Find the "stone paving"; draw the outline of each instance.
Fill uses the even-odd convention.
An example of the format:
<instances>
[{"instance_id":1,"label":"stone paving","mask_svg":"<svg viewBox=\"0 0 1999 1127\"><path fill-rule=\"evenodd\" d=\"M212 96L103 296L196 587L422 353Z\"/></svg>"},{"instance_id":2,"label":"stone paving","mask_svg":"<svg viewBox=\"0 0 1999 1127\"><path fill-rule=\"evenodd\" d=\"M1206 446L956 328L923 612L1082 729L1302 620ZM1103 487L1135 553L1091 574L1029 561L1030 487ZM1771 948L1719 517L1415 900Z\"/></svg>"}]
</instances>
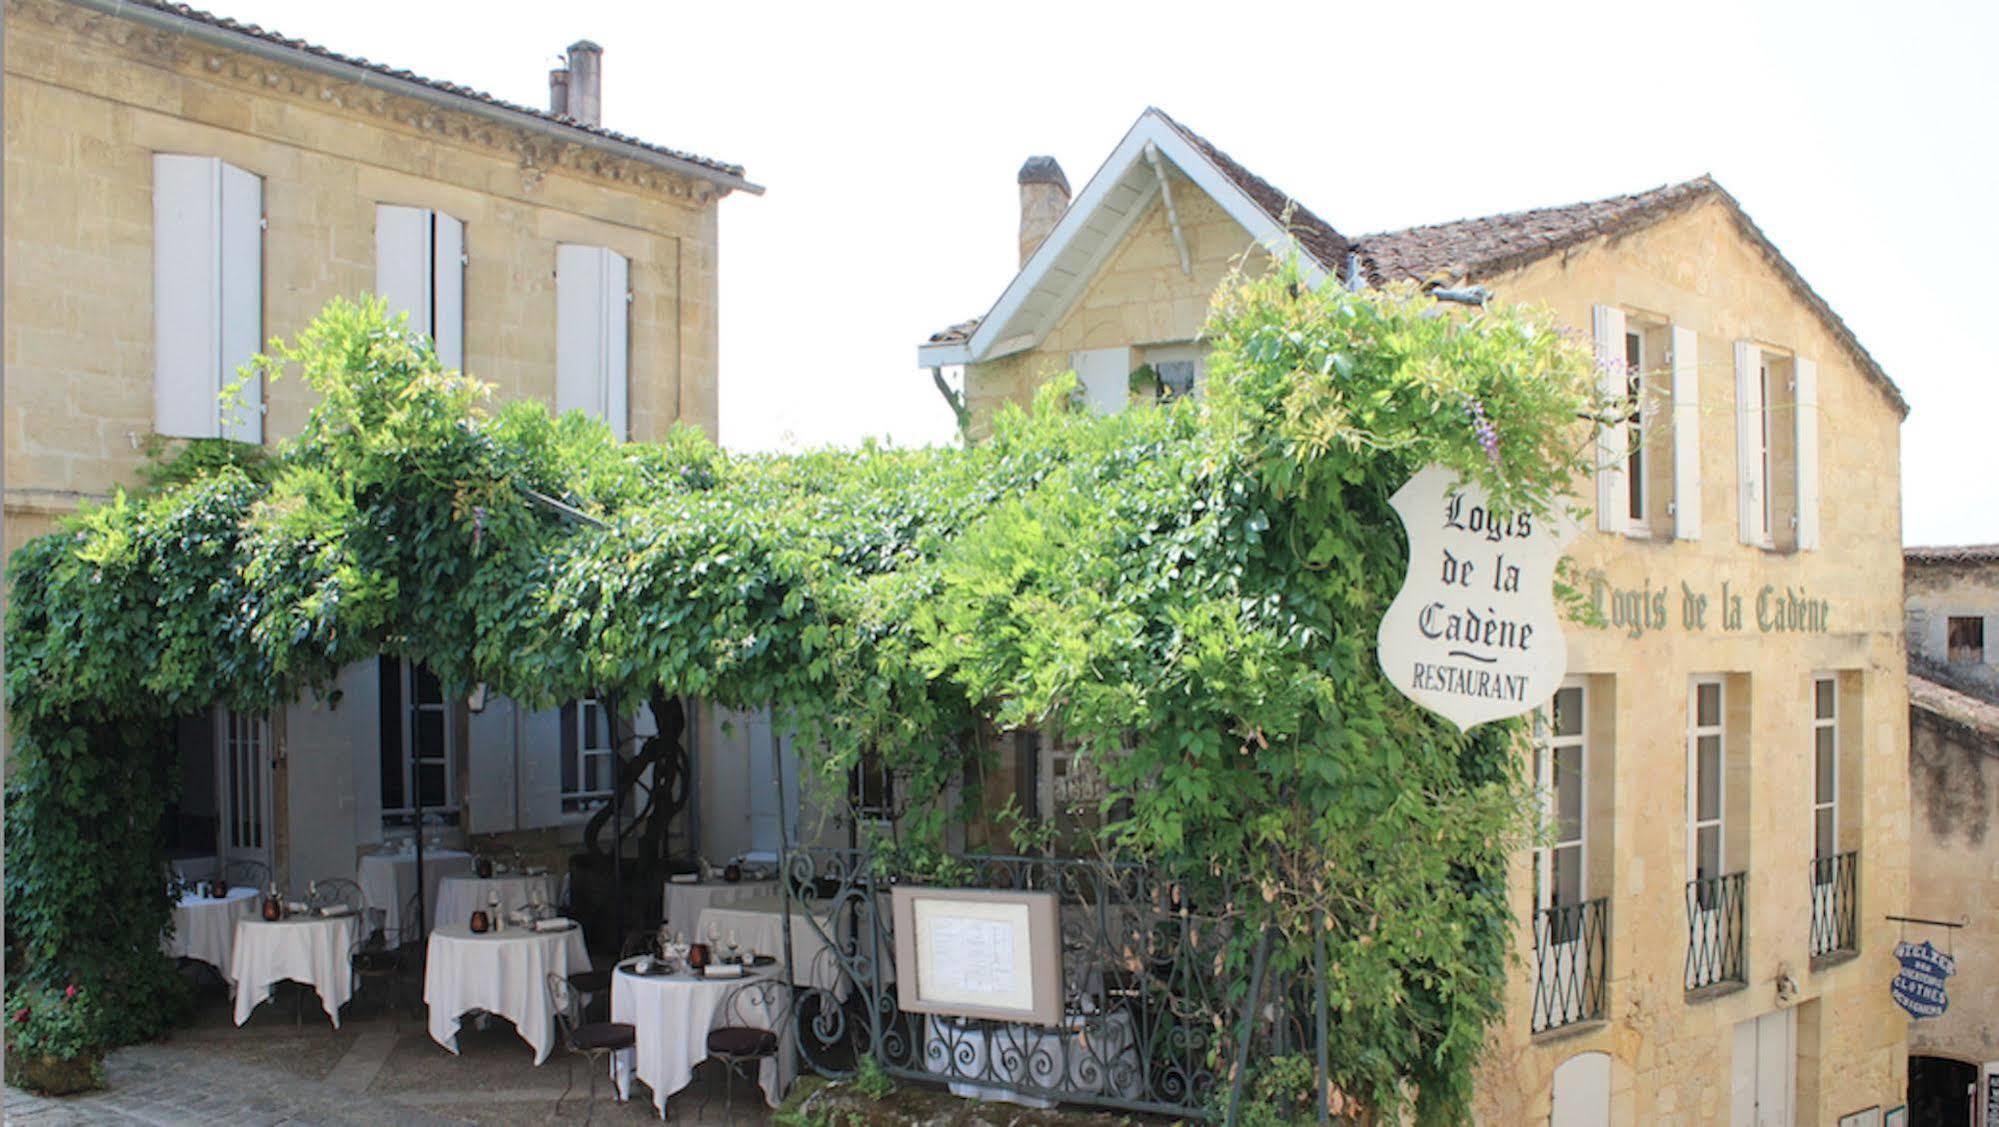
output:
<instances>
[{"instance_id":1,"label":"stone paving","mask_svg":"<svg viewBox=\"0 0 1999 1127\"><path fill-rule=\"evenodd\" d=\"M373 1005L350 1007L337 1033L309 998L303 1021L296 1019L287 987L239 1030L231 1021L226 999L210 992L191 1026L164 1042L121 1049L107 1063L107 1090L64 1099L39 1098L10 1088L5 1090L4 1123L35 1127L68 1127L75 1124L148 1125L214 1124L224 1127L275 1125L481 1125L493 1127L554 1123L658 1124L648 1089L636 1082L630 1103L616 1104L608 1078L598 1075L594 1102L589 1099L589 1062L556 1053L539 1068L510 1023L495 1019L482 1031L468 1019L459 1036L460 1055L454 1056L431 1041L421 1018L377 1014ZM766 1124L770 1117L755 1089L738 1082L733 1106L725 1104L719 1064L697 1069L695 1083L671 1100L670 1115L675 1122Z\"/></svg>"}]
</instances>

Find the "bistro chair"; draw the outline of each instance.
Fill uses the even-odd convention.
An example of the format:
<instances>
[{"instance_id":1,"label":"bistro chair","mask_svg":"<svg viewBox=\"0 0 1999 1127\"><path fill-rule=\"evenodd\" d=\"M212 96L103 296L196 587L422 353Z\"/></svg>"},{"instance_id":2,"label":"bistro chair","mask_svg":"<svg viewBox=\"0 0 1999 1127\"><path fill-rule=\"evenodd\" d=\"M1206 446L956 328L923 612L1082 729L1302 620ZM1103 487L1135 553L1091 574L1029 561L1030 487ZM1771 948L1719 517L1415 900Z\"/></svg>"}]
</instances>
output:
<instances>
[{"instance_id":1,"label":"bistro chair","mask_svg":"<svg viewBox=\"0 0 1999 1127\"><path fill-rule=\"evenodd\" d=\"M582 1020L579 994L563 976L551 972L546 979L548 993L557 1028L559 1042L571 1057L582 1056L588 1060L590 1113L594 1114L594 1089L597 1074L617 1052L633 1049L636 1043L635 1026L625 1023L599 1022L586 1023ZM573 1066L566 1077L565 1089L556 1102L555 1113L559 1114L561 1103L573 1088Z\"/></svg>"},{"instance_id":2,"label":"bistro chair","mask_svg":"<svg viewBox=\"0 0 1999 1127\"><path fill-rule=\"evenodd\" d=\"M390 993L389 1004L395 1015L396 1029L400 1029L404 981L412 969L420 966L424 949L414 943L421 931L415 926L417 901L413 895L396 929L386 928L383 909L365 908L363 933L350 950L349 957L350 966L360 983L355 996L364 992L369 982L386 983Z\"/></svg>"},{"instance_id":3,"label":"bistro chair","mask_svg":"<svg viewBox=\"0 0 1999 1127\"><path fill-rule=\"evenodd\" d=\"M310 909L316 912L324 908L339 906L345 906L366 917L367 907L365 895L356 881L346 878L331 878L314 882L307 902Z\"/></svg>"},{"instance_id":4,"label":"bistro chair","mask_svg":"<svg viewBox=\"0 0 1999 1127\"><path fill-rule=\"evenodd\" d=\"M570 988L581 996L580 1008L586 1017L594 1013L607 1019L612 980L616 965L635 955L651 953L653 945L653 933L635 930L625 935L616 959L608 969L580 971L569 975L566 981Z\"/></svg>"},{"instance_id":5,"label":"bistro chair","mask_svg":"<svg viewBox=\"0 0 1999 1127\"><path fill-rule=\"evenodd\" d=\"M250 887L262 891L268 888L271 882L270 868L260 861L237 859L228 861L222 868L223 879L232 887Z\"/></svg>"},{"instance_id":6,"label":"bistro chair","mask_svg":"<svg viewBox=\"0 0 1999 1127\"><path fill-rule=\"evenodd\" d=\"M733 1112L733 1081L739 1069L744 1069L745 1078L754 1088L757 1078L753 1070L769 1059L775 1059L779 1051L780 1039L777 1030L782 1029L787 1018L785 1010L791 992L779 979L757 976L730 990L718 1007L706 1039L707 1055L723 1063L725 1070L725 1108Z\"/></svg>"}]
</instances>

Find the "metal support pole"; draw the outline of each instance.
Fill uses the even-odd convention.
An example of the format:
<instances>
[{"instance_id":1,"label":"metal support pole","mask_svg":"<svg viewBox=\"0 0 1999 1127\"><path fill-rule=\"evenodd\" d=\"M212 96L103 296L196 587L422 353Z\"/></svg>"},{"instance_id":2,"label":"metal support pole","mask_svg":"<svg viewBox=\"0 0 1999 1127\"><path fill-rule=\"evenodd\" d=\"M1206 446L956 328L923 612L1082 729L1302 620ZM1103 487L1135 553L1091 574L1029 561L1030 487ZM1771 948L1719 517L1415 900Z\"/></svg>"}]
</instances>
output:
<instances>
[{"instance_id":1,"label":"metal support pole","mask_svg":"<svg viewBox=\"0 0 1999 1127\"><path fill-rule=\"evenodd\" d=\"M1261 993L1270 939L1267 928L1260 936L1254 956L1249 994L1245 1001L1243 1017L1239 1028L1235 1067L1224 1127L1233 1127L1237 1119L1241 1094L1246 1078L1250 1041Z\"/></svg>"},{"instance_id":2,"label":"metal support pole","mask_svg":"<svg viewBox=\"0 0 1999 1127\"><path fill-rule=\"evenodd\" d=\"M1328 1027L1328 1011L1326 991L1326 946L1325 933L1315 918L1313 922L1315 937L1314 976L1316 1057L1318 1084L1314 1097L1320 1125L1328 1125L1330 1116L1328 1098L1332 1084L1329 1068Z\"/></svg>"},{"instance_id":3,"label":"metal support pole","mask_svg":"<svg viewBox=\"0 0 1999 1127\"><path fill-rule=\"evenodd\" d=\"M604 698L607 725L610 730L613 758L612 798L613 826L612 857L612 902L614 958L623 953L625 924L622 872L623 798L625 787L623 776L625 761L623 752L624 734L631 726L624 722L618 698L613 694Z\"/></svg>"},{"instance_id":4,"label":"metal support pole","mask_svg":"<svg viewBox=\"0 0 1999 1127\"><path fill-rule=\"evenodd\" d=\"M781 747L776 729L776 718L773 714L771 728L771 737L774 753L773 762L778 803L778 825L780 836L778 868L782 909L781 931L783 950L781 956L785 982L794 995L794 1004L788 1009L795 1022L801 1010L795 999L798 979L792 960L792 901L796 893L790 870L790 847L788 798L784 784L785 775ZM797 1036L791 1038L796 1064L804 1060L804 1048Z\"/></svg>"}]
</instances>

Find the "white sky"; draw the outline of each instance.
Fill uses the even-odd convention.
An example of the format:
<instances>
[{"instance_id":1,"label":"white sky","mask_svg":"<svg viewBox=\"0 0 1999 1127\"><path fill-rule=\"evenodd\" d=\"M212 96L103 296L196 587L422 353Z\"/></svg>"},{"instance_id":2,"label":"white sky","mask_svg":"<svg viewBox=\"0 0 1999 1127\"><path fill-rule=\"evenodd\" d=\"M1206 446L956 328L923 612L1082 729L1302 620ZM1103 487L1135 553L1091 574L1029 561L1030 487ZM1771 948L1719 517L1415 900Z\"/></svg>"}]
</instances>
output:
<instances>
[{"instance_id":1,"label":"white sky","mask_svg":"<svg viewBox=\"0 0 1999 1127\"><path fill-rule=\"evenodd\" d=\"M949 439L950 415L913 359L916 344L936 328L986 311L1015 268L1016 168L1029 153L1056 155L1078 190L1145 105L1158 104L1349 234L1618 194L1710 172L1731 191L1897 381L1913 407L1902 433L1906 542L1999 541L1992 443L1999 388L1984 336L1999 250L1993 122L1999 6L1932 2L1619 5L1601 3L1145 4L810 4L205 0L209 10L537 107L546 104L546 72L569 42L586 36L605 46L604 124L652 141L741 164L769 193L722 202L722 441L737 448L792 448L886 435L905 445Z\"/></svg>"}]
</instances>

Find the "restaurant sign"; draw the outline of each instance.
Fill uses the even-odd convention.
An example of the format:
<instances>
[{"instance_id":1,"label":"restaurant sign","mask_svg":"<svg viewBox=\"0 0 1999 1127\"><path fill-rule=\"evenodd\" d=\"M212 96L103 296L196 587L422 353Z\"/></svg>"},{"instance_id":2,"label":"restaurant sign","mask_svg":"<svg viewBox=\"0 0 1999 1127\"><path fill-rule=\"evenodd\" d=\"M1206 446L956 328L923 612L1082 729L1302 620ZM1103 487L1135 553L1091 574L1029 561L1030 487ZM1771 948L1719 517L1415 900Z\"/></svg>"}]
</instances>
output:
<instances>
[{"instance_id":1,"label":"restaurant sign","mask_svg":"<svg viewBox=\"0 0 1999 1127\"><path fill-rule=\"evenodd\" d=\"M1378 634L1378 658L1386 676L1404 695L1467 730L1481 723L1526 713L1550 700L1565 674L1567 651L1553 596L1554 572L1564 549L1579 531L1572 520L1520 512L1496 515L1483 488L1438 464L1420 470L1390 499L1409 536L1409 563L1403 586L1383 618Z\"/></svg>"},{"instance_id":2,"label":"restaurant sign","mask_svg":"<svg viewBox=\"0 0 1999 1127\"><path fill-rule=\"evenodd\" d=\"M1894 954L1902 968L1891 983L1891 995L1897 1003L1915 1019L1938 1017L1946 1011L1948 1004L1945 980L1955 973L1955 961L1951 955L1937 951L1931 942L1926 940L1918 945L1903 941L1896 946Z\"/></svg>"}]
</instances>

